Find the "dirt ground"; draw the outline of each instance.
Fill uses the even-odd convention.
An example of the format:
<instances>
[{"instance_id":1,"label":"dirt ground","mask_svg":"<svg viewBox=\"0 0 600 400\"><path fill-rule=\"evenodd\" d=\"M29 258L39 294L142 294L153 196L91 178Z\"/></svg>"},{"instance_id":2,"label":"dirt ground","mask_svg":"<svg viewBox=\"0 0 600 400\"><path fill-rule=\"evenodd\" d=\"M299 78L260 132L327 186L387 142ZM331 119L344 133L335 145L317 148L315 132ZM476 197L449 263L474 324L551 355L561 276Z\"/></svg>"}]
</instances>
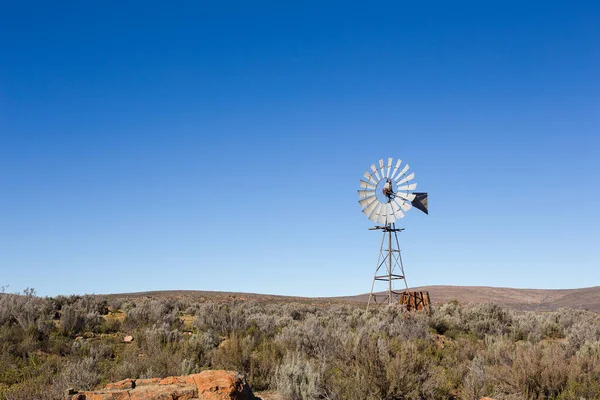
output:
<instances>
[{"instance_id":1,"label":"dirt ground","mask_svg":"<svg viewBox=\"0 0 600 400\"><path fill-rule=\"evenodd\" d=\"M276 392L272 391L263 391L259 392L255 392L254 395L258 398L262 400L282 400L282 397L277 394Z\"/></svg>"}]
</instances>

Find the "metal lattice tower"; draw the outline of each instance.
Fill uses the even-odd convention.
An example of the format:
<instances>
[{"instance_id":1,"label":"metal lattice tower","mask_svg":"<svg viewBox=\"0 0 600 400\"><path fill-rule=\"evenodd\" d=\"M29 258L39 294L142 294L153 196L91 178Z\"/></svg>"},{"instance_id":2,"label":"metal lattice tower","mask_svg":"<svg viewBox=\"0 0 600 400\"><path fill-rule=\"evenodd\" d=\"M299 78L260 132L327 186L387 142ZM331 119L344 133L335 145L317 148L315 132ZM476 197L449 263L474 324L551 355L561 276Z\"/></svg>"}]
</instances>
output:
<instances>
[{"instance_id":1,"label":"metal lattice tower","mask_svg":"<svg viewBox=\"0 0 600 400\"><path fill-rule=\"evenodd\" d=\"M394 223L383 226L378 226L370 230L381 230L383 234L380 249L379 255L367 306L367 310L372 302L379 304L385 303L390 304L398 302L402 292L394 289L394 281L402 281L405 289L408 293L408 286L404 271L400 247L397 234L405 229L400 228L396 228ZM384 293L377 294L375 286L377 282L385 283L385 289Z\"/></svg>"}]
</instances>

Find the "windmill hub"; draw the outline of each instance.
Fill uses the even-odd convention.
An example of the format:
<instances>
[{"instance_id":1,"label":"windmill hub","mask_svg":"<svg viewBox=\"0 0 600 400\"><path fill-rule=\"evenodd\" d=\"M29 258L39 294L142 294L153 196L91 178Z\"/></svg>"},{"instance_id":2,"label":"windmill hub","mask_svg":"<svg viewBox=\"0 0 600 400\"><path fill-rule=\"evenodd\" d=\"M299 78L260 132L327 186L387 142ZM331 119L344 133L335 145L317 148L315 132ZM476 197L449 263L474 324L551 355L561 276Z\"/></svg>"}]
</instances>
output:
<instances>
[{"instance_id":1,"label":"windmill hub","mask_svg":"<svg viewBox=\"0 0 600 400\"><path fill-rule=\"evenodd\" d=\"M388 178L386 178L386 180L383 186L382 192L384 196L386 196L389 201L391 201L391 200L394 195L393 186L391 180Z\"/></svg>"},{"instance_id":2,"label":"windmill hub","mask_svg":"<svg viewBox=\"0 0 600 400\"><path fill-rule=\"evenodd\" d=\"M428 214L428 194L414 192L417 186L414 180L415 173L409 173L409 164L402 165L402 160L398 159L394 164L394 158L388 158L386 163L381 158L377 165L373 163L360 180L359 201L362 211L369 219L377 224L374 229L382 230L384 236L381 245L367 310L372 300L377 303L377 297L382 296L386 298L388 304L398 301L406 301L407 306L411 305L418 306L417 295L413 296L414 292L409 292L404 272L397 233L404 230L395 226L396 221L404 217L405 213L414 207ZM387 291L383 296L374 292L375 284L380 281L387 282ZM404 292L395 291L392 284L394 280L403 280L406 288ZM427 293L427 304L430 298ZM422 301L425 297L421 295Z\"/></svg>"}]
</instances>

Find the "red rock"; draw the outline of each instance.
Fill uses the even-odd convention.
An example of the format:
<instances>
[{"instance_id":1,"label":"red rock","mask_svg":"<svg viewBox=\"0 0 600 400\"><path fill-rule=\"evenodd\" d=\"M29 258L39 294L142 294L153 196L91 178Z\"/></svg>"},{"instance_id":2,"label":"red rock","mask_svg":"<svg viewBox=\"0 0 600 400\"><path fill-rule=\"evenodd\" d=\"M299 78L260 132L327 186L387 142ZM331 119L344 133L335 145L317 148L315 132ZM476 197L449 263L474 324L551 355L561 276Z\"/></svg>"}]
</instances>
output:
<instances>
[{"instance_id":1,"label":"red rock","mask_svg":"<svg viewBox=\"0 0 600 400\"><path fill-rule=\"evenodd\" d=\"M86 391L77 393L69 392L68 400L191 400L200 398L202 400L255 400L250 388L242 375L232 371L217 370L219 371L204 371L198 374L183 376L173 376L164 378L140 379L136 380L128 379L106 385L106 389L99 391Z\"/></svg>"},{"instance_id":2,"label":"red rock","mask_svg":"<svg viewBox=\"0 0 600 400\"><path fill-rule=\"evenodd\" d=\"M88 400L111 400L113 399L112 395L108 394L100 393L86 393L85 395L85 399Z\"/></svg>"},{"instance_id":3,"label":"red rock","mask_svg":"<svg viewBox=\"0 0 600 400\"><path fill-rule=\"evenodd\" d=\"M73 396L70 400L128 400L129 396L128 391L124 390L118 390L116 391L89 391L81 392Z\"/></svg>"},{"instance_id":4,"label":"red rock","mask_svg":"<svg viewBox=\"0 0 600 400\"><path fill-rule=\"evenodd\" d=\"M136 386L136 382L134 380L130 379L127 379L113 383L110 383L105 386L105 389L109 390L120 389L132 389Z\"/></svg>"},{"instance_id":5,"label":"red rock","mask_svg":"<svg viewBox=\"0 0 600 400\"><path fill-rule=\"evenodd\" d=\"M197 390L195 387L187 385L149 385L129 391L129 400L170 400L174 399L181 400L197 399Z\"/></svg>"},{"instance_id":6,"label":"red rock","mask_svg":"<svg viewBox=\"0 0 600 400\"><path fill-rule=\"evenodd\" d=\"M158 384L161 380L161 378L151 378L147 379L139 379L135 380L135 383L136 387L148 385L153 384Z\"/></svg>"},{"instance_id":7,"label":"red rock","mask_svg":"<svg viewBox=\"0 0 600 400\"><path fill-rule=\"evenodd\" d=\"M198 374L192 375L196 384L200 398L204 400L249 400L254 399L252 392L245 380L243 376L234 371L216 370L204 371Z\"/></svg>"},{"instance_id":8,"label":"red rock","mask_svg":"<svg viewBox=\"0 0 600 400\"><path fill-rule=\"evenodd\" d=\"M172 376L161 379L158 383L161 385L181 384L185 384L195 386L195 382L192 375L188 375L184 376Z\"/></svg>"},{"instance_id":9,"label":"red rock","mask_svg":"<svg viewBox=\"0 0 600 400\"><path fill-rule=\"evenodd\" d=\"M186 387L176 388L172 389L171 394L173 399L180 400L187 400L198 399L198 395L197 388L196 388L192 386L184 386Z\"/></svg>"}]
</instances>

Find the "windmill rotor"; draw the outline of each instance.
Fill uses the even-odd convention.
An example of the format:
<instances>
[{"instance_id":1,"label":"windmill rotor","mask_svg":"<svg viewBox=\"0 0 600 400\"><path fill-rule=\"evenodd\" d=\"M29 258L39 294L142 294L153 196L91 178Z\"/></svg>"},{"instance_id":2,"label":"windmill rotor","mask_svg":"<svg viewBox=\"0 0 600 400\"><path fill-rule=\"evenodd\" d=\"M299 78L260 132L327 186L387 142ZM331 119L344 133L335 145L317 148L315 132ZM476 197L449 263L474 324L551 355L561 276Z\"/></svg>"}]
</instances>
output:
<instances>
[{"instance_id":1,"label":"windmill rotor","mask_svg":"<svg viewBox=\"0 0 600 400\"><path fill-rule=\"evenodd\" d=\"M366 170L360 182L359 197L359 203L364 214L375 223L384 224L391 224L404 217L404 213L410 210L417 196L414 190L418 187L414 180L415 176L414 172L410 172L410 167L408 163L403 164L401 159L388 158L387 162L382 158L376 163L371 164L370 168ZM421 197L418 209L427 213L427 193L420 193L425 196L425 202Z\"/></svg>"}]
</instances>

